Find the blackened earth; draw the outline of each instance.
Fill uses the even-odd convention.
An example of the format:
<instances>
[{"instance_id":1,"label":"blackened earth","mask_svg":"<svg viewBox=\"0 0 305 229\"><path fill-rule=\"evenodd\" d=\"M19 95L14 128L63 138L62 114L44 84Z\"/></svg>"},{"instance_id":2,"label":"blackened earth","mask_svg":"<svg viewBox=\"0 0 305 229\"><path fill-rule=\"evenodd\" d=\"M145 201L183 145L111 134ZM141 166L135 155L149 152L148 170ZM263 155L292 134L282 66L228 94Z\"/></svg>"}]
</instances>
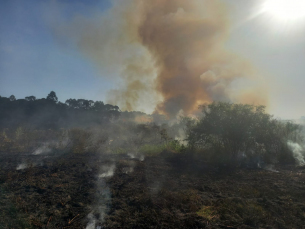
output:
<instances>
[{"instance_id":1,"label":"blackened earth","mask_svg":"<svg viewBox=\"0 0 305 229\"><path fill-rule=\"evenodd\" d=\"M86 228L91 219L102 228L305 228L305 167L288 166L263 169L240 168L236 169L226 169L209 166L199 159L187 155L164 152L157 156L146 157L143 161L126 155L80 154L71 154L31 155L24 153L12 153L0 152L0 228ZM111 170L112 165L113 175L107 170ZM22 163L25 168L19 167Z\"/></svg>"}]
</instances>

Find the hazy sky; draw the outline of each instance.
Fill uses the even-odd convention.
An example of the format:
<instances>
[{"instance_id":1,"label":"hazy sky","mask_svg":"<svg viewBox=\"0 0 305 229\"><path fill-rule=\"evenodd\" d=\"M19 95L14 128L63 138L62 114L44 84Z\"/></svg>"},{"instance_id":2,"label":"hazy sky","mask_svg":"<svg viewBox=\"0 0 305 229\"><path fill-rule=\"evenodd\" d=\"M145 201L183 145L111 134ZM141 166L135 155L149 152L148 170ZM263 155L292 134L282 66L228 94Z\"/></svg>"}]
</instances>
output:
<instances>
[{"instance_id":1,"label":"hazy sky","mask_svg":"<svg viewBox=\"0 0 305 229\"><path fill-rule=\"evenodd\" d=\"M0 5L0 96L9 96L13 94L18 98L23 98L30 95L34 95L39 98L44 97L53 89L61 101L71 98L82 98L96 100L105 100L106 92L117 87L109 77L101 77L102 73L99 68L74 47L73 42L69 43L62 41L58 41L53 32L54 26L59 25L79 15L90 18L97 13L101 14L111 7L111 1L105 0L89 0L85 1L79 0L48 0L44 1L32 0L1 0ZM227 6L230 15L232 26L229 39L226 45L233 52L250 61L258 70L269 86L270 106L269 111L278 117L287 118L298 118L305 115L305 98L303 94L305 83L305 20L299 19L286 21L282 18L277 18L269 13L258 13L265 0L223 0Z\"/></svg>"}]
</instances>

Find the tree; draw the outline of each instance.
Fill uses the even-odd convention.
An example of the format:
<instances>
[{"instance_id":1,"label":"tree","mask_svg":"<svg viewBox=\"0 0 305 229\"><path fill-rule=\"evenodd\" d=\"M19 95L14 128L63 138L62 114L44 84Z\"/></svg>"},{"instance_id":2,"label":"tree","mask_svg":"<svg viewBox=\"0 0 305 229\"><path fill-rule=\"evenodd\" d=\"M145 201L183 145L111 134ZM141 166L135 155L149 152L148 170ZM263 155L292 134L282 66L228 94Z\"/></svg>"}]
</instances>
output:
<instances>
[{"instance_id":1,"label":"tree","mask_svg":"<svg viewBox=\"0 0 305 229\"><path fill-rule=\"evenodd\" d=\"M290 122L284 123L277 120L265 112L265 107L245 104L235 104L220 102L214 102L211 104L201 106L203 114L201 118L188 129L188 141L191 147L204 149L208 154L209 159L223 163L235 163L244 160L255 162L264 161L269 163L284 162L293 162L292 153L287 146L287 141L291 139L296 142L300 126Z\"/></svg>"},{"instance_id":2,"label":"tree","mask_svg":"<svg viewBox=\"0 0 305 229\"><path fill-rule=\"evenodd\" d=\"M78 104L76 99L69 99L65 101L65 104L70 108L74 108L72 109L78 108Z\"/></svg>"},{"instance_id":3,"label":"tree","mask_svg":"<svg viewBox=\"0 0 305 229\"><path fill-rule=\"evenodd\" d=\"M36 99L36 97L34 96L29 96L25 97L25 100L28 101L35 101Z\"/></svg>"},{"instance_id":4,"label":"tree","mask_svg":"<svg viewBox=\"0 0 305 229\"><path fill-rule=\"evenodd\" d=\"M17 98L13 95L12 95L9 97L10 101L15 101L16 99Z\"/></svg>"},{"instance_id":5,"label":"tree","mask_svg":"<svg viewBox=\"0 0 305 229\"><path fill-rule=\"evenodd\" d=\"M46 98L48 100L54 102L58 102L58 99L55 92L53 91L51 91Z\"/></svg>"},{"instance_id":6,"label":"tree","mask_svg":"<svg viewBox=\"0 0 305 229\"><path fill-rule=\"evenodd\" d=\"M118 106L115 106L110 104L106 104L104 105L105 109L105 110L110 111L119 111L120 110Z\"/></svg>"},{"instance_id":7,"label":"tree","mask_svg":"<svg viewBox=\"0 0 305 229\"><path fill-rule=\"evenodd\" d=\"M101 111L99 112L104 111L105 107L104 103L101 101L96 101L93 105L93 110L96 111Z\"/></svg>"},{"instance_id":8,"label":"tree","mask_svg":"<svg viewBox=\"0 0 305 229\"><path fill-rule=\"evenodd\" d=\"M86 110L90 109L94 102L91 100L79 99L77 100L78 106L81 110L82 109Z\"/></svg>"}]
</instances>

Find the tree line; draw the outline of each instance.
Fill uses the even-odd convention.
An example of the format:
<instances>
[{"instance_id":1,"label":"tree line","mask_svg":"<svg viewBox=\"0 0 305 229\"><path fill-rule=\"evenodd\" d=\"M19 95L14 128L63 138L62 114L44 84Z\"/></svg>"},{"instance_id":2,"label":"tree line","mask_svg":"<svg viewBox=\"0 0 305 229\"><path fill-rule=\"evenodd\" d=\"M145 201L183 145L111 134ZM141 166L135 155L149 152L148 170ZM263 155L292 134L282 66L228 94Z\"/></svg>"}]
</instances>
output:
<instances>
[{"instance_id":1,"label":"tree line","mask_svg":"<svg viewBox=\"0 0 305 229\"><path fill-rule=\"evenodd\" d=\"M279 163L286 164L296 163L300 165L305 164L304 130L303 126L287 121L276 120L272 115L265 112L265 107L246 104L237 104L222 102L215 102L200 106L202 113L197 118L181 117L181 121L170 125L162 115L156 116L134 111L130 112L122 111L116 106L97 101L81 99L68 99L63 103L59 101L55 92L51 91L46 98L37 99L33 96L28 96L23 99L16 99L15 96L5 97L0 97L0 131L6 128L16 130L21 127L35 130L78 129L70 133L77 133L77 141L84 142L82 136L87 136L84 131L91 131L96 137L96 129L100 133L105 131L105 139L109 137L113 140L112 146L127 149L134 147L148 151L161 150L157 146L162 145L171 146L176 151L185 152L189 155L199 156L211 163L228 166L245 165L264 166L263 164L275 164ZM117 123L110 121L120 119ZM147 124L137 124L142 122Z\"/></svg>"},{"instance_id":2,"label":"tree line","mask_svg":"<svg viewBox=\"0 0 305 229\"><path fill-rule=\"evenodd\" d=\"M65 103L60 102L55 92L51 91L46 97L38 99L34 96L28 96L23 99L16 99L14 95L7 97L0 97L0 128L12 128L22 126L38 129L47 129L90 126L99 123L107 122L112 119L119 119L121 112L119 108L120 107L109 104L105 104L101 101L97 101L82 99L69 99L65 101Z\"/></svg>"}]
</instances>

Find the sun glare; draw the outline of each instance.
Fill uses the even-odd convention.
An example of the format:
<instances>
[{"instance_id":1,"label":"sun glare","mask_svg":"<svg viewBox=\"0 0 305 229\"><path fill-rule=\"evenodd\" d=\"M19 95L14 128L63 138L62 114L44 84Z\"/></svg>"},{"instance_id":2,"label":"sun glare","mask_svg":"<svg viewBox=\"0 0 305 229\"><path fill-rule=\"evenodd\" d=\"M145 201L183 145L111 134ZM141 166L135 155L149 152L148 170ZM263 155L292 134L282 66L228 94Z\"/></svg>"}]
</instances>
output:
<instances>
[{"instance_id":1,"label":"sun glare","mask_svg":"<svg viewBox=\"0 0 305 229\"><path fill-rule=\"evenodd\" d=\"M301 19L305 19L305 0L266 0L266 1L263 5L263 12L268 14L274 18L280 21L287 22L296 22Z\"/></svg>"}]
</instances>

